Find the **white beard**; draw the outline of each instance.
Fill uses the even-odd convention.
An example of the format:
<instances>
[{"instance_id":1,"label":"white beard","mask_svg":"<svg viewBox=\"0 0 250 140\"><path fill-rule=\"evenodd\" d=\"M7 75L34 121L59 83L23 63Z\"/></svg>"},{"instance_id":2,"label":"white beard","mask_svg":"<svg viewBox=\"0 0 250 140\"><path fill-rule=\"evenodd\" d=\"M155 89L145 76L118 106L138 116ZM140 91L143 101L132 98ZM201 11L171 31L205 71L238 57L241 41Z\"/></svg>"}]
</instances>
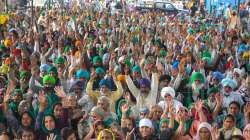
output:
<instances>
[{"instance_id":1,"label":"white beard","mask_svg":"<svg viewBox=\"0 0 250 140\"><path fill-rule=\"evenodd\" d=\"M216 104L216 102L211 102L209 99L208 101L208 106L211 107L209 108L213 110L215 108Z\"/></svg>"},{"instance_id":2,"label":"white beard","mask_svg":"<svg viewBox=\"0 0 250 140\"><path fill-rule=\"evenodd\" d=\"M198 85L194 83L192 85L192 95L194 100L197 100L198 95L199 97L200 91L204 86L204 84L200 84Z\"/></svg>"}]
</instances>

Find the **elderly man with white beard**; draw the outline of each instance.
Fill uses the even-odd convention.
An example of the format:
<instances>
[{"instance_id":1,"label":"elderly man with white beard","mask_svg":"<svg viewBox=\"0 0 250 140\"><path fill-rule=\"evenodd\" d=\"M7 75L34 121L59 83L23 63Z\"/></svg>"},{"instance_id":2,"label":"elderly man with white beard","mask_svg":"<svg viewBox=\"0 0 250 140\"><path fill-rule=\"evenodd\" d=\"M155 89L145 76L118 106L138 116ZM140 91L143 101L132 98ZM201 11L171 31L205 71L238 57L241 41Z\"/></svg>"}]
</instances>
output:
<instances>
[{"instance_id":1,"label":"elderly man with white beard","mask_svg":"<svg viewBox=\"0 0 250 140\"><path fill-rule=\"evenodd\" d=\"M239 93L235 92L234 90L237 86L237 85L236 81L230 78L226 78L222 80L221 83L223 87L222 91L223 95L223 102L222 107L223 109L227 109L229 106L229 105L232 101L236 101L242 106L244 103Z\"/></svg>"},{"instance_id":2,"label":"elderly man with white beard","mask_svg":"<svg viewBox=\"0 0 250 140\"><path fill-rule=\"evenodd\" d=\"M199 98L203 100L205 100L207 97L205 90L205 79L203 75L204 74L202 74L199 72L194 72L191 77L192 87L192 97L193 101L195 101Z\"/></svg>"},{"instance_id":3,"label":"elderly man with white beard","mask_svg":"<svg viewBox=\"0 0 250 140\"><path fill-rule=\"evenodd\" d=\"M235 80L237 83L237 87L236 88L238 92L242 87L241 88L242 84L243 72L242 70L238 68L234 68L233 73L233 78L232 76L233 80Z\"/></svg>"}]
</instances>

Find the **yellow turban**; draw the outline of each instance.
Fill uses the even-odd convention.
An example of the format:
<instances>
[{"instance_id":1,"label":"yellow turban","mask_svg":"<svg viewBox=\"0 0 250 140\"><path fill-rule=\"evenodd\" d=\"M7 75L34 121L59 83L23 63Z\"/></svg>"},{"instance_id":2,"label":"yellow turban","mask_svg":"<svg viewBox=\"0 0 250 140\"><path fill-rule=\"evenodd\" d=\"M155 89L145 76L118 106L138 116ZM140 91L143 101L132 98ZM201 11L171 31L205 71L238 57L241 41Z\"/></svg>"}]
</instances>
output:
<instances>
[{"instance_id":1,"label":"yellow turban","mask_svg":"<svg viewBox=\"0 0 250 140\"><path fill-rule=\"evenodd\" d=\"M243 59L248 59L249 57L249 53L248 52L244 52L243 55Z\"/></svg>"},{"instance_id":2,"label":"yellow turban","mask_svg":"<svg viewBox=\"0 0 250 140\"><path fill-rule=\"evenodd\" d=\"M125 81L125 75L118 75L117 78L118 81Z\"/></svg>"},{"instance_id":3,"label":"yellow turban","mask_svg":"<svg viewBox=\"0 0 250 140\"><path fill-rule=\"evenodd\" d=\"M6 24L8 21L8 16L4 15L0 15L0 25Z\"/></svg>"},{"instance_id":4,"label":"yellow turban","mask_svg":"<svg viewBox=\"0 0 250 140\"><path fill-rule=\"evenodd\" d=\"M81 43L78 39L75 43L76 48L77 47L81 45Z\"/></svg>"},{"instance_id":5,"label":"yellow turban","mask_svg":"<svg viewBox=\"0 0 250 140\"><path fill-rule=\"evenodd\" d=\"M4 42L5 47L9 47L12 46L13 43L12 42L10 39L6 39Z\"/></svg>"}]
</instances>

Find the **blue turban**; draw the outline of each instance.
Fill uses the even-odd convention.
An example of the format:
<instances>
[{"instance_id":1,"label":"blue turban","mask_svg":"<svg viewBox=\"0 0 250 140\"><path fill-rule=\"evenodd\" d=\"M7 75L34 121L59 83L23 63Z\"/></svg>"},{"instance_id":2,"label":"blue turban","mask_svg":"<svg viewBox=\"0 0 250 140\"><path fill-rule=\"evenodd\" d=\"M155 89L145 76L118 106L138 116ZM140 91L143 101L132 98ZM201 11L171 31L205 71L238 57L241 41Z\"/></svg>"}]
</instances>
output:
<instances>
[{"instance_id":1,"label":"blue turban","mask_svg":"<svg viewBox=\"0 0 250 140\"><path fill-rule=\"evenodd\" d=\"M40 67L40 71L43 71L48 72L48 69L51 67L47 64L42 64Z\"/></svg>"},{"instance_id":2,"label":"blue turban","mask_svg":"<svg viewBox=\"0 0 250 140\"><path fill-rule=\"evenodd\" d=\"M177 60L178 61L174 61L172 65L172 68L176 70L177 68L178 70L178 66L180 62Z\"/></svg>"},{"instance_id":3,"label":"blue turban","mask_svg":"<svg viewBox=\"0 0 250 140\"><path fill-rule=\"evenodd\" d=\"M237 51L239 55L240 54L244 52L248 51L248 49L247 45L246 45L242 43L241 43Z\"/></svg>"},{"instance_id":4,"label":"blue turban","mask_svg":"<svg viewBox=\"0 0 250 140\"><path fill-rule=\"evenodd\" d=\"M110 56L109 53L105 53L102 58L103 62L103 63L109 61Z\"/></svg>"},{"instance_id":5,"label":"blue turban","mask_svg":"<svg viewBox=\"0 0 250 140\"><path fill-rule=\"evenodd\" d=\"M140 87L149 87L150 89L150 84L151 84L149 80L145 78L141 78L143 79L140 79L139 84L140 82Z\"/></svg>"},{"instance_id":6,"label":"blue turban","mask_svg":"<svg viewBox=\"0 0 250 140\"><path fill-rule=\"evenodd\" d=\"M79 79L81 78L88 79L90 78L90 75L88 71L81 69L77 71L76 74L76 78Z\"/></svg>"},{"instance_id":7,"label":"blue turban","mask_svg":"<svg viewBox=\"0 0 250 140\"><path fill-rule=\"evenodd\" d=\"M73 92L75 87L81 88L80 89L81 91L84 90L84 81L78 80L77 80L73 82L70 87L69 91L72 92Z\"/></svg>"},{"instance_id":8,"label":"blue turban","mask_svg":"<svg viewBox=\"0 0 250 140\"><path fill-rule=\"evenodd\" d=\"M230 78L226 78L222 80L221 83L223 87L228 86L232 88L233 89L235 89L237 86L237 82L234 80Z\"/></svg>"},{"instance_id":9,"label":"blue turban","mask_svg":"<svg viewBox=\"0 0 250 140\"><path fill-rule=\"evenodd\" d=\"M224 77L224 76L221 72L217 71L215 71L214 73L213 71L212 77L218 80L219 81L221 81Z\"/></svg>"},{"instance_id":10,"label":"blue turban","mask_svg":"<svg viewBox=\"0 0 250 140\"><path fill-rule=\"evenodd\" d=\"M110 89L111 89L111 84L107 79L103 79L99 82L99 86L100 88L104 86L105 86Z\"/></svg>"}]
</instances>

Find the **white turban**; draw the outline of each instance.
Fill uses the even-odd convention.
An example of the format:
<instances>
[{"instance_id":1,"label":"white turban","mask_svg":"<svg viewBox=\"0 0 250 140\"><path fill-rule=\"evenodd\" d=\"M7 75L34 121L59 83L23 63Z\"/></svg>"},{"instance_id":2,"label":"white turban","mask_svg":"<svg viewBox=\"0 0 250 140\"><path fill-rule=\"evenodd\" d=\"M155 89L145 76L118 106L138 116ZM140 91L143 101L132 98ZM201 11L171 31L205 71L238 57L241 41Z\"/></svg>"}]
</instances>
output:
<instances>
[{"instance_id":1,"label":"white turban","mask_svg":"<svg viewBox=\"0 0 250 140\"><path fill-rule=\"evenodd\" d=\"M175 96L175 90L171 87L164 87L161 91L161 95L164 99L166 95L169 95L174 98Z\"/></svg>"}]
</instances>

